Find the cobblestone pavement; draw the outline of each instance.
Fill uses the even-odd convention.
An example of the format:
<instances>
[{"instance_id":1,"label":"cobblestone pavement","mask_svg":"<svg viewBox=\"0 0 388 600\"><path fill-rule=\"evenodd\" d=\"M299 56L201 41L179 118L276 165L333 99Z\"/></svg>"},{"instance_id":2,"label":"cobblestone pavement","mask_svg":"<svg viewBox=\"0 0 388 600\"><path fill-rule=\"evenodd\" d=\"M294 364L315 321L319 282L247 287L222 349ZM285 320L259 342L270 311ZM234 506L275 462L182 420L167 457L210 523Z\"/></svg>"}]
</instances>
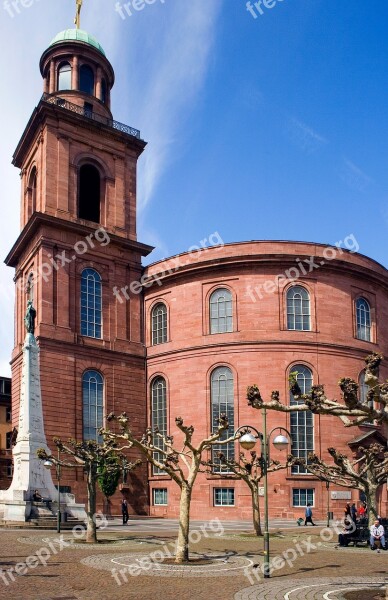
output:
<instances>
[{"instance_id":1,"label":"cobblestone pavement","mask_svg":"<svg viewBox=\"0 0 388 600\"><path fill-rule=\"evenodd\" d=\"M306 549L308 540L312 539L316 544L308 555L299 556L290 564L275 572L270 580L251 579L251 587L248 575L257 572L256 564L262 566L263 558L262 554L263 540L243 534L231 536L229 531L222 537L204 537L191 547L191 555L210 556L209 564L195 564L185 567L164 563L157 577L141 572L123 581L114 579L113 570L128 569L138 559L174 546L175 534L137 534L127 531L99 533L100 544L80 544L68 545L72 535L67 532L63 534L64 545L58 541L58 534L50 531L0 530L0 599L12 600L151 600L156 596L162 600L229 600L273 599L300 600L305 598L333 600L341 597L332 593L336 583L357 583L356 572L368 573L369 581L382 584L387 573L388 553L376 554L365 548L336 550L333 543L318 545L322 539L318 528L310 528L307 532L295 527L294 531L282 531L280 536L271 536L271 558L294 548ZM36 560L39 551L45 560ZM302 587L296 592L291 592L297 587ZM186 572L190 576L181 576ZM17 564L19 573L15 571Z\"/></svg>"},{"instance_id":2,"label":"cobblestone pavement","mask_svg":"<svg viewBox=\"0 0 388 600\"><path fill-rule=\"evenodd\" d=\"M342 577L344 578L294 579L280 580L280 578L269 580L259 585L249 587L242 590L235 595L234 600L343 600L343 593L355 590L374 589L384 591L388 588L388 576L386 582L384 577L377 579L358 577Z\"/></svg>"},{"instance_id":3,"label":"cobblestone pavement","mask_svg":"<svg viewBox=\"0 0 388 600\"><path fill-rule=\"evenodd\" d=\"M113 559L111 554L107 555L103 555L91 556L81 560L82 564L98 569L102 569L116 572L119 578L121 572L123 575L120 580L127 581L130 577L130 572L135 576L140 575L158 577L184 577L188 578L199 577L205 578L218 577L234 577L239 571L252 567L253 561L247 557L233 556L222 553L208 553L204 556L193 552L190 557L195 560L197 558L204 559L210 563L190 566L184 566L165 563L151 562L148 555L131 553L113 557Z\"/></svg>"},{"instance_id":4,"label":"cobblestone pavement","mask_svg":"<svg viewBox=\"0 0 388 600\"><path fill-rule=\"evenodd\" d=\"M45 534L41 535L20 536L16 539L19 543L35 546L43 546L49 544L51 540L55 545L55 543L60 546L59 538L63 539L67 549L76 550L85 550L85 544L74 538L69 534L63 533L65 534L57 534L54 536ZM155 545L155 549L162 544L164 544L163 540L158 540L139 536L135 539L121 538L117 535L117 539L113 542L115 547L124 547L122 548L129 551L140 552L145 546L147 549ZM98 548L101 550L102 546L101 544L87 544L88 549Z\"/></svg>"}]
</instances>

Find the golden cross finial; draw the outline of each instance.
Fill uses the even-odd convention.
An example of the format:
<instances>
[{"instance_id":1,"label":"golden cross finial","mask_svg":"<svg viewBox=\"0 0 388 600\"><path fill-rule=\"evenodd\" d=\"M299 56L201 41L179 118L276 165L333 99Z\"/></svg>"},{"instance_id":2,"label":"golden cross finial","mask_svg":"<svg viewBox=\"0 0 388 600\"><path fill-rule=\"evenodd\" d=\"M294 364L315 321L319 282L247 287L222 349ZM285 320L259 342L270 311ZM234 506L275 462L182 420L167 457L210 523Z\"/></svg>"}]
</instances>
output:
<instances>
[{"instance_id":1,"label":"golden cross finial","mask_svg":"<svg viewBox=\"0 0 388 600\"><path fill-rule=\"evenodd\" d=\"M83 0L76 0L76 15L74 20L74 24L75 24L77 29L81 28L80 27L80 16Z\"/></svg>"}]
</instances>

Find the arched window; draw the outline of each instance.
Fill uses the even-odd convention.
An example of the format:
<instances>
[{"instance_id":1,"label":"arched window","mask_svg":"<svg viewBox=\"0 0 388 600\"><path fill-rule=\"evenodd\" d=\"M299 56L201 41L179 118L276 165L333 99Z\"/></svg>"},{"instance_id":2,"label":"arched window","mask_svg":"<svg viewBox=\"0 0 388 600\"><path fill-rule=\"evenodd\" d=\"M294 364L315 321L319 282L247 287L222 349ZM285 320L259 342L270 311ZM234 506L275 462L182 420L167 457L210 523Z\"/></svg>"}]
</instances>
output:
<instances>
[{"instance_id":1,"label":"arched window","mask_svg":"<svg viewBox=\"0 0 388 600\"><path fill-rule=\"evenodd\" d=\"M27 280L27 285L26 289L27 295L27 299L33 303L33 304L35 308L34 301L34 274L30 273Z\"/></svg>"},{"instance_id":2,"label":"arched window","mask_svg":"<svg viewBox=\"0 0 388 600\"><path fill-rule=\"evenodd\" d=\"M166 380L162 377L158 377L153 380L151 387L151 415L152 427L153 429L157 428L162 435L167 435L167 408L166 385ZM154 444L157 448L164 449L163 441L159 438L155 438ZM153 467L153 474L165 474L163 470ZM155 452L154 456L157 460L161 460L163 456L161 453Z\"/></svg>"},{"instance_id":3,"label":"arched window","mask_svg":"<svg viewBox=\"0 0 388 600\"><path fill-rule=\"evenodd\" d=\"M102 79L101 84L101 101L104 103L106 103L107 97L107 87L106 80L104 79Z\"/></svg>"},{"instance_id":4,"label":"arched window","mask_svg":"<svg viewBox=\"0 0 388 600\"><path fill-rule=\"evenodd\" d=\"M292 446L292 455L308 460L308 454L314 450L314 424L313 415L311 411L305 412L291 412L290 415ZM291 372L298 372L297 381L303 394L308 393L311 389L313 382L313 376L311 370L303 365L299 364L292 367ZM292 466L292 474L307 473L307 470L301 466ZM303 404L303 401L295 400L292 394L290 394L290 406Z\"/></svg>"},{"instance_id":5,"label":"arched window","mask_svg":"<svg viewBox=\"0 0 388 600\"><path fill-rule=\"evenodd\" d=\"M81 335L96 338L101 338L102 328L102 290L101 277L98 272L90 268L88 268L82 271L81 280Z\"/></svg>"},{"instance_id":6,"label":"arched window","mask_svg":"<svg viewBox=\"0 0 388 600\"><path fill-rule=\"evenodd\" d=\"M80 91L90 95L94 95L94 74L93 70L90 66L86 65L82 65L80 69Z\"/></svg>"},{"instance_id":7,"label":"arched window","mask_svg":"<svg viewBox=\"0 0 388 600\"><path fill-rule=\"evenodd\" d=\"M103 425L103 409L104 383L102 375L97 371L93 370L89 370L84 373L82 381L83 422L83 439L101 441L101 436L98 435L98 431Z\"/></svg>"},{"instance_id":8,"label":"arched window","mask_svg":"<svg viewBox=\"0 0 388 600\"><path fill-rule=\"evenodd\" d=\"M151 321L152 335L152 345L155 345L167 342L167 309L166 305L162 303L157 303L152 311Z\"/></svg>"},{"instance_id":9,"label":"arched window","mask_svg":"<svg viewBox=\"0 0 388 600\"><path fill-rule=\"evenodd\" d=\"M230 436L230 432L234 432L234 383L232 371L227 367L218 367L211 373L211 415L212 431L216 431L219 424L218 420L222 414L226 414L229 422L229 430L223 433L220 439L223 440ZM217 454L221 451L229 461L234 459L234 442L230 442L226 445L216 445L212 447L212 461L216 466L213 468L214 472L228 472L222 467Z\"/></svg>"},{"instance_id":10,"label":"arched window","mask_svg":"<svg viewBox=\"0 0 388 600\"><path fill-rule=\"evenodd\" d=\"M310 297L308 292L303 286L293 286L287 290L287 329L294 330L307 331L311 329L310 320L311 313L310 312Z\"/></svg>"},{"instance_id":11,"label":"arched window","mask_svg":"<svg viewBox=\"0 0 388 600\"><path fill-rule=\"evenodd\" d=\"M370 306L367 300L361 297L356 300L356 314L357 336L358 339L366 341L371 341L371 311Z\"/></svg>"},{"instance_id":12,"label":"arched window","mask_svg":"<svg viewBox=\"0 0 388 600\"><path fill-rule=\"evenodd\" d=\"M72 69L70 64L67 62L61 64L58 70L58 82L57 89L58 91L65 90L71 90L72 88L71 82L72 76Z\"/></svg>"},{"instance_id":13,"label":"arched window","mask_svg":"<svg viewBox=\"0 0 388 600\"><path fill-rule=\"evenodd\" d=\"M90 164L81 166L79 174L79 188L78 211L79 218L99 223L100 221L100 206L101 188L100 173L96 167Z\"/></svg>"},{"instance_id":14,"label":"arched window","mask_svg":"<svg viewBox=\"0 0 388 600\"><path fill-rule=\"evenodd\" d=\"M31 214L33 214L36 210L36 206L37 184L37 170L35 166L32 170L30 175L29 186L28 186L31 192Z\"/></svg>"},{"instance_id":15,"label":"arched window","mask_svg":"<svg viewBox=\"0 0 388 600\"><path fill-rule=\"evenodd\" d=\"M231 292L227 289L218 289L212 293L210 299L210 334L232 332L233 330L233 304Z\"/></svg>"},{"instance_id":16,"label":"arched window","mask_svg":"<svg viewBox=\"0 0 388 600\"><path fill-rule=\"evenodd\" d=\"M362 371L359 377L359 399L362 404L366 404L371 408L373 408L374 404L373 397L372 399L368 399L368 393L370 389L368 385L365 382L365 371Z\"/></svg>"}]
</instances>

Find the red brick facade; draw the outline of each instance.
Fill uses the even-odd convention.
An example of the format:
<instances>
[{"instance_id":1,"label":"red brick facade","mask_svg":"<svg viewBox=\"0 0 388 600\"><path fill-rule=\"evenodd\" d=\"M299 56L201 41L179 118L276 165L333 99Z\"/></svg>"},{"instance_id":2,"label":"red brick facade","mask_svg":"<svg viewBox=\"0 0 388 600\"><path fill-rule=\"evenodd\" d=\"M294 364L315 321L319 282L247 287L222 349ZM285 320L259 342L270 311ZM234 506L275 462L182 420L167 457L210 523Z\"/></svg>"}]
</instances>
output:
<instances>
[{"instance_id":1,"label":"red brick facade","mask_svg":"<svg viewBox=\"0 0 388 600\"><path fill-rule=\"evenodd\" d=\"M46 436L50 445L54 436L82 439L82 376L85 370L94 369L104 377L104 411L129 412L134 415L134 426L139 435L146 427L145 397L145 353L141 321L142 298L134 293L126 304L117 303L112 293L114 285L122 286L141 277L141 258L152 250L136 240L136 163L146 143L115 128L109 123L69 109L61 102L67 92L56 92L58 69L64 59L79 65L86 62L99 74L96 79L97 95L99 77L104 73L109 85L113 85L113 70L101 53L85 44L69 41L49 48L43 55L41 65L46 90L49 77L51 95L36 108L16 150L13 163L21 169L22 181L21 233L7 258L7 263L16 269L15 346L12 357L12 377L14 398L19 398L22 357L22 345L25 333L23 318L26 310L28 279L33 274L33 295L37 313L37 327L35 332L40 348L41 379ZM84 268L94 268L102 279L102 338L97 340L80 334L80 278ZM78 185L80 169L84 164L93 164L101 176L101 216L99 225L78 217L77 208L79 197ZM127 498L134 513L147 513L148 505L145 467L140 467L132 479L132 491ZM85 485L82 471L74 472L64 470L62 484L70 486L78 501L85 501ZM73 103L81 107L85 99L94 104L96 115L111 115L108 106L84 93L73 90L67 93ZM14 404L13 422L17 425L18 405ZM32 172L36 178L32 185Z\"/></svg>"},{"instance_id":2,"label":"red brick facade","mask_svg":"<svg viewBox=\"0 0 388 600\"><path fill-rule=\"evenodd\" d=\"M307 366L313 374L314 383L325 383L329 396L339 397L336 383L342 375L359 379L365 355L376 349L387 355L388 305L387 298L388 276L386 268L361 255L313 244L286 242L248 242L203 250L151 265L143 272L140 259L152 250L136 240L136 165L145 145L136 134L111 121L110 90L114 82L113 68L98 48L71 39L51 46L41 57L45 96L34 111L16 151L13 163L22 170L21 233L6 260L16 271L15 346L12 357L12 396L19 397L28 279L34 274L33 297L37 312L36 336L41 350L40 363L46 437L51 445L52 436L83 438L83 374L90 368L101 373L104 383L104 413L127 411L137 434L142 435L151 416L150 386L157 375L166 380L168 431L176 435L174 419L177 415L194 426L198 440L209 433L211 426L210 374L219 366L229 368L233 376L235 427L249 423L261 429L261 414L247 406L246 387L257 381L265 398L276 388L288 403L287 377L296 363ZM246 485L232 477L200 474L193 498L192 518L251 518L250 495ZM144 464L132 477L127 496L132 513L177 516L179 488L164 476L153 476ZM315 515L322 517L326 509L326 487L309 475L294 475L285 471L269 476L270 516L297 517L303 510L293 506L292 489L315 489ZM99 272L102 284L102 339L81 335L81 274L87 267ZM288 331L285 297L288 285L284 273L297 267L302 275L297 282L309 292L311 305L311 326L309 331ZM337 419L314 417L314 449L324 458L330 445L349 453L347 442L361 431L346 430ZM83 165L91 165L99 172L100 182L99 224L79 217L80 173ZM229 333L211 334L209 307L210 295L219 288L231 291L233 327ZM356 337L355 300L363 296L371 305L371 342L361 341ZM158 302L167 308L167 342L152 344L151 312ZM78 501L85 501L84 473L65 470L62 484L70 486ZM214 507L214 487L235 489L234 506ZM80 91L79 68L88 64L94 75L94 95ZM58 71L66 60L71 68L71 90L57 91ZM168 489L167 506L148 506L154 489ZM290 428L290 417L272 412L268 417L268 427L282 426ZM135 283L143 277L159 278L141 294ZM387 492L384 488L380 499L381 513L386 513ZM127 299L114 297L114 289L126 288ZM344 502L332 501L332 508L337 515ZM113 498L113 510L117 513L120 493ZM17 425L18 406L15 402L12 421ZM317 262L310 273L311 257ZM103 80L106 87L105 99L102 92ZM388 373L385 364L381 376ZM273 458L280 458L274 449Z\"/></svg>"},{"instance_id":3,"label":"red brick facade","mask_svg":"<svg viewBox=\"0 0 388 600\"><path fill-rule=\"evenodd\" d=\"M189 424L194 424L198 440L207 435L211 427L210 377L213 370L219 366L228 366L234 375L235 427L250 424L262 430L261 412L248 407L246 397L246 387L257 382L264 398L269 401L271 390L279 390L282 399L289 403L288 377L295 364L305 365L312 371L314 383L324 383L329 397L339 398L338 380L345 375L358 380L364 365L363 360L368 353L378 350L387 355L387 334L388 310L387 295L388 273L382 266L362 255L334 249L326 250L323 245L291 242L247 242L217 247L179 256L179 269L175 258L154 264L147 269L147 276L160 279L161 286L155 284L145 292L145 319L147 326L147 372L149 413L151 385L156 376L163 376L167 383L168 429L170 433L180 438L173 419L179 415ZM251 511L249 490L245 484L232 478L201 474L193 497L192 512L194 518L209 518L219 515L232 519L249 518ZM278 517L295 517L303 514L303 509L293 507L293 489L313 488L315 492L315 514L321 518L325 515L327 500L326 486L309 475L292 475L289 470L269 475L270 515ZM311 302L311 331L291 331L287 329L286 291L292 283L278 277L298 265L297 260L308 261L312 256L319 267L301 277L294 284L301 285L309 291ZM333 446L350 455L347 442L356 436L374 428L346 429L338 418L314 416L314 450L322 457L330 459L326 448ZM233 332L209 334L209 297L218 288L229 288L233 301ZM356 338L355 301L360 296L369 300L372 316L371 343ZM151 345L151 315L153 307L160 302L166 304L168 315L167 343ZM176 516L178 509L178 491L176 484L160 477L150 477L150 488L168 488L168 506L151 506L151 513ZM235 487L235 507L214 507L213 492L214 488ZM268 415L268 429L278 426L290 428L290 415L270 411ZM345 501L331 500L331 508L339 517ZM385 487L380 498L382 515L386 513L387 492ZM272 457L281 460L281 452L271 449ZM358 501L358 492L352 491L352 501ZM388 372L385 365L380 375L385 378ZM331 491L345 491L337 486L331 486Z\"/></svg>"}]
</instances>

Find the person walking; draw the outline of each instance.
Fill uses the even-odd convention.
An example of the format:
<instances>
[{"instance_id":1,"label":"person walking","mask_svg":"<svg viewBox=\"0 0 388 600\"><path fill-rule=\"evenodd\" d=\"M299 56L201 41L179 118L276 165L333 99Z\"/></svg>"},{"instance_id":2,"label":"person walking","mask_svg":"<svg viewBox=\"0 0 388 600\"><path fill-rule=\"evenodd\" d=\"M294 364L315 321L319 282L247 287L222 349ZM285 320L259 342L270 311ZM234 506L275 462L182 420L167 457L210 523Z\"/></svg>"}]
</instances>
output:
<instances>
[{"instance_id":1,"label":"person walking","mask_svg":"<svg viewBox=\"0 0 388 600\"><path fill-rule=\"evenodd\" d=\"M121 503L122 516L123 520L123 525L127 524L129 517L127 500L124 498Z\"/></svg>"},{"instance_id":2,"label":"person walking","mask_svg":"<svg viewBox=\"0 0 388 600\"><path fill-rule=\"evenodd\" d=\"M305 521L304 525L307 526L308 523L311 523L314 527L315 525L312 520L312 512L311 503L308 503L305 512Z\"/></svg>"}]
</instances>

